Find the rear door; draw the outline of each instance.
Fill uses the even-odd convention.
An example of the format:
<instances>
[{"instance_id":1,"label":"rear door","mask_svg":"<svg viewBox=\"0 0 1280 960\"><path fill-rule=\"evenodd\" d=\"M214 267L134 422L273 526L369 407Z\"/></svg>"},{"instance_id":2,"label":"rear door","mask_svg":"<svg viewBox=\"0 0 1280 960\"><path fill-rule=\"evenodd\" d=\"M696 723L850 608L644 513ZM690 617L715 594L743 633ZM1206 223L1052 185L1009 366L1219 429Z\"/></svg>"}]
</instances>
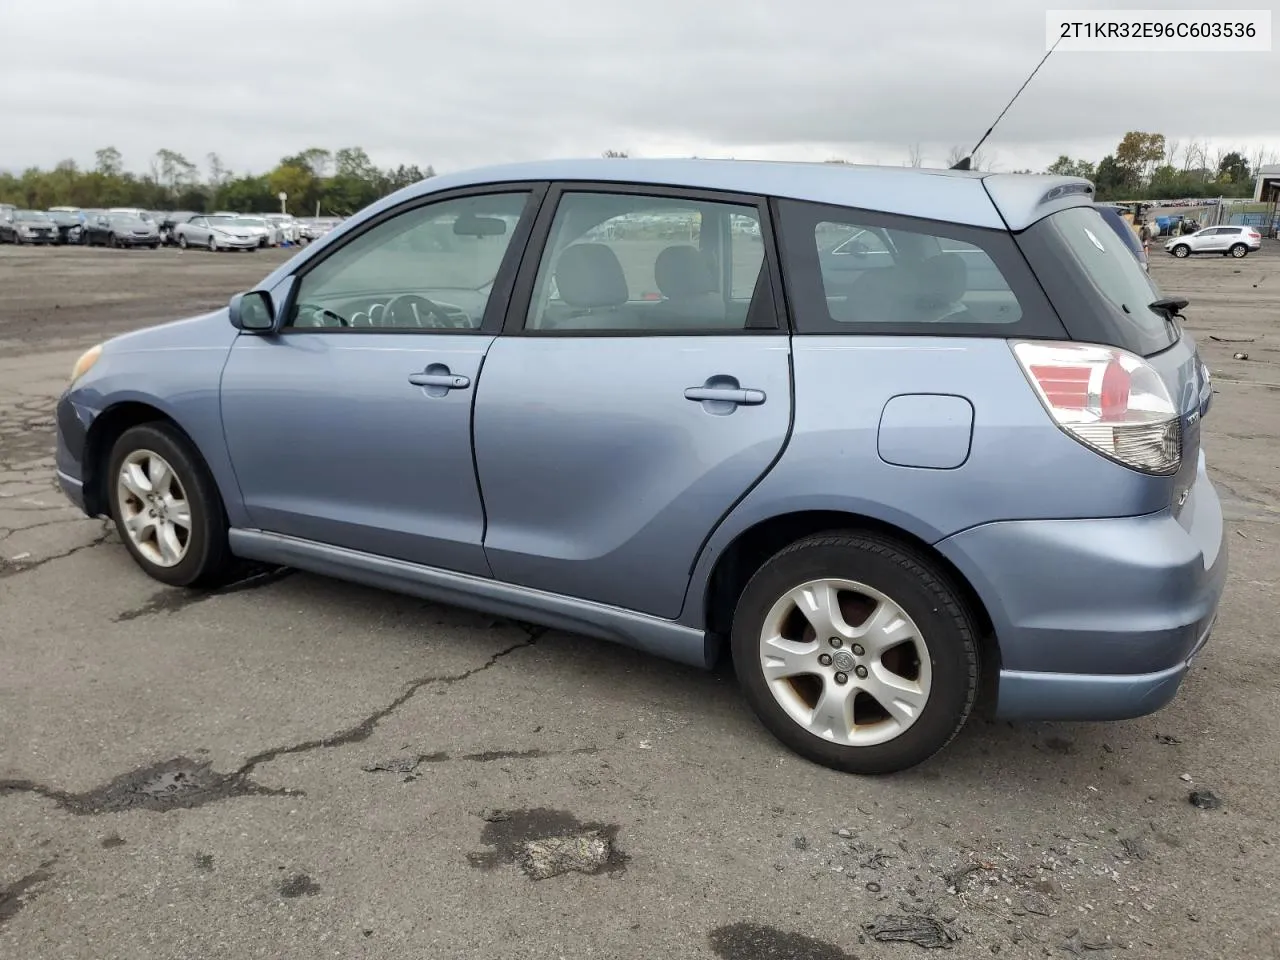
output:
<instances>
[{"instance_id":1,"label":"rear door","mask_svg":"<svg viewBox=\"0 0 1280 960\"><path fill-rule=\"evenodd\" d=\"M715 525L770 467L785 445L791 419L790 353L765 203L758 198L707 194L661 187L570 185L552 191L543 207L501 337L490 348L476 398L474 431L477 467L488 520L484 546L494 576L501 580L670 618L678 616L696 555Z\"/></svg>"}]
</instances>

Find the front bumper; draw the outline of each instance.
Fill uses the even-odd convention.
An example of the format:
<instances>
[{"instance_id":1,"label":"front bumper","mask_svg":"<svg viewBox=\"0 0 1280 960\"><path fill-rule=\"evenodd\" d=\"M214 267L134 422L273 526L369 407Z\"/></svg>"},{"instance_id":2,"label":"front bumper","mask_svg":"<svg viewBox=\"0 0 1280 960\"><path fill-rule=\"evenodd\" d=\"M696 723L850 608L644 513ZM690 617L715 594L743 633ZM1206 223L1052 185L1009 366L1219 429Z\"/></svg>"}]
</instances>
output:
<instances>
[{"instance_id":1,"label":"front bumper","mask_svg":"<svg viewBox=\"0 0 1280 960\"><path fill-rule=\"evenodd\" d=\"M88 430L92 415L91 411L77 407L65 392L57 403L55 408L56 430L55 461L57 481L63 492L75 507L92 516L92 512L86 501L84 486L85 468L84 463Z\"/></svg>"},{"instance_id":2,"label":"front bumper","mask_svg":"<svg viewBox=\"0 0 1280 960\"><path fill-rule=\"evenodd\" d=\"M215 239L217 244L220 248L229 249L254 249L260 246L261 242L260 238L245 238L220 236Z\"/></svg>"},{"instance_id":3,"label":"front bumper","mask_svg":"<svg viewBox=\"0 0 1280 960\"><path fill-rule=\"evenodd\" d=\"M937 547L968 577L987 607L1000 649L1001 665L996 714L1008 718L1047 720L1121 720L1153 713L1174 698L1194 657L1209 638L1226 580L1228 561L1222 510L1201 458L1196 481L1181 511L1129 518L1002 522L975 527L942 541Z\"/></svg>"}]
</instances>

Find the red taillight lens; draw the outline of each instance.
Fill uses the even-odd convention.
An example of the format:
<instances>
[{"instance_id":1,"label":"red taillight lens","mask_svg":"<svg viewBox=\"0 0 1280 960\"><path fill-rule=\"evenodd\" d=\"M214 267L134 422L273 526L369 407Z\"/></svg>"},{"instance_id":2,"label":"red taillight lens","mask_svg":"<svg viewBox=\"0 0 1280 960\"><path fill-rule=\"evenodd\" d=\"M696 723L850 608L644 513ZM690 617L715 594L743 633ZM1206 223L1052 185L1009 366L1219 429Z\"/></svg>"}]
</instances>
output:
<instances>
[{"instance_id":1,"label":"red taillight lens","mask_svg":"<svg viewBox=\"0 0 1280 960\"><path fill-rule=\"evenodd\" d=\"M1128 371L1117 361L1112 360L1103 371L1100 395L1101 416L1104 421L1122 421L1128 409L1132 380Z\"/></svg>"},{"instance_id":2,"label":"red taillight lens","mask_svg":"<svg viewBox=\"0 0 1280 960\"><path fill-rule=\"evenodd\" d=\"M1058 426L1082 443L1130 467L1150 473L1163 474L1175 473L1181 461L1181 424L1171 397L1157 371L1141 358L1116 348L1072 343L1027 341L1013 343L1014 353L1044 406Z\"/></svg>"}]
</instances>

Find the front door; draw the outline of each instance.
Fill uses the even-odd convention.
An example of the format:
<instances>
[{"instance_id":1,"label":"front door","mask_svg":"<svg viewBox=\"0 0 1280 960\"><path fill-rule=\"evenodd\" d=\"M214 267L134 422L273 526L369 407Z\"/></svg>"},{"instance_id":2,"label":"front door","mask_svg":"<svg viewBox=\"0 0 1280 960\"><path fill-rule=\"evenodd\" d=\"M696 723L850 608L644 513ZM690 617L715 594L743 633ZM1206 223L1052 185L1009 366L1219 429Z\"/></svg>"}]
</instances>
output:
<instances>
[{"instance_id":1,"label":"front door","mask_svg":"<svg viewBox=\"0 0 1280 960\"><path fill-rule=\"evenodd\" d=\"M464 195L432 201L393 215L305 264L284 304L285 326L274 336L241 335L236 341L222 379L222 408L228 447L248 512L258 529L487 577L482 545L484 518L472 456L471 411L485 356L505 310L505 283L495 283L509 255L514 259L523 244L512 244L530 204L531 190L513 187L498 193Z\"/></svg>"},{"instance_id":2,"label":"front door","mask_svg":"<svg viewBox=\"0 0 1280 960\"><path fill-rule=\"evenodd\" d=\"M1232 231L1221 228L1213 228L1206 231L1201 235L1200 242L1197 246L1197 252L1220 252L1227 248L1230 235Z\"/></svg>"},{"instance_id":3,"label":"front door","mask_svg":"<svg viewBox=\"0 0 1280 960\"><path fill-rule=\"evenodd\" d=\"M541 258L526 256L503 334L490 349L476 399L475 434L477 465L488 518L484 552L497 579L670 618L678 617L695 558L711 530L770 466L785 444L791 413L789 337L775 305L774 271L765 265L769 232L764 203L653 188L638 192L600 185L552 192L535 229L535 238L546 237Z\"/></svg>"}]
</instances>

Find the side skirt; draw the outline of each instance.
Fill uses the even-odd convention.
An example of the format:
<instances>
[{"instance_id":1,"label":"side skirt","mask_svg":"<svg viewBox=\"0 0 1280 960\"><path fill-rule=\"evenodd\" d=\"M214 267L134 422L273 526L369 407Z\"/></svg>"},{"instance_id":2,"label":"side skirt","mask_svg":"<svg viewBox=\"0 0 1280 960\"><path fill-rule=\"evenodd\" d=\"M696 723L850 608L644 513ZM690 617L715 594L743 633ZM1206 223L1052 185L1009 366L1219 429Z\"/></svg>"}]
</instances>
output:
<instances>
[{"instance_id":1,"label":"side skirt","mask_svg":"<svg viewBox=\"0 0 1280 960\"><path fill-rule=\"evenodd\" d=\"M561 595L288 536L255 530L233 529L228 533L232 552L240 558L289 567L396 592L611 641L666 659L702 668L713 665L720 646L704 632L649 615Z\"/></svg>"}]
</instances>

